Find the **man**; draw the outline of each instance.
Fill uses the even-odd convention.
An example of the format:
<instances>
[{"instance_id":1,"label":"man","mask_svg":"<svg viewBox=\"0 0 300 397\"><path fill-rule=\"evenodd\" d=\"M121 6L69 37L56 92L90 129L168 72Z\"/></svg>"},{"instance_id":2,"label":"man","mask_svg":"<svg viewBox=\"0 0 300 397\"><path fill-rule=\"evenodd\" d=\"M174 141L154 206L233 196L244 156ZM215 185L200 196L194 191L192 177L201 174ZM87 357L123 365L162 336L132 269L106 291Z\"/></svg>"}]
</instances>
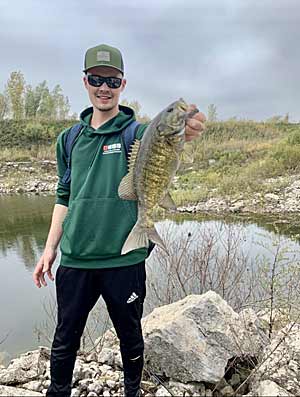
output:
<instances>
[{"instance_id":1,"label":"man","mask_svg":"<svg viewBox=\"0 0 300 397\"><path fill-rule=\"evenodd\" d=\"M89 313L102 294L120 342L120 349L123 363L125 394L128 397L140 395L140 385L144 360L143 356L144 344L141 326L141 320L146 289L145 259L147 255L147 248L140 248L121 256L121 248L137 217L137 207L135 202L119 199L118 194L118 184L127 171L127 162L120 132L135 119L133 109L119 105L119 98L126 85L122 55L118 49L103 44L86 50L83 81L92 106L81 113L80 120L82 128L72 151L71 181L68 185L62 180L67 167L64 139L68 129L61 132L57 139L57 160L58 174L57 197L53 212L51 225L44 251L34 270L33 278L37 287L46 286L45 272L53 282L51 267L56 257L59 241L61 252L61 261L56 274L56 289L58 308L58 320L51 351L51 383L46 396L69 396L71 392L71 384L76 355ZM199 112L188 120L185 131L187 141L195 139L204 128L205 116ZM147 125L140 125L136 137L140 140ZM196 107L191 105L190 110Z\"/></svg>"}]
</instances>

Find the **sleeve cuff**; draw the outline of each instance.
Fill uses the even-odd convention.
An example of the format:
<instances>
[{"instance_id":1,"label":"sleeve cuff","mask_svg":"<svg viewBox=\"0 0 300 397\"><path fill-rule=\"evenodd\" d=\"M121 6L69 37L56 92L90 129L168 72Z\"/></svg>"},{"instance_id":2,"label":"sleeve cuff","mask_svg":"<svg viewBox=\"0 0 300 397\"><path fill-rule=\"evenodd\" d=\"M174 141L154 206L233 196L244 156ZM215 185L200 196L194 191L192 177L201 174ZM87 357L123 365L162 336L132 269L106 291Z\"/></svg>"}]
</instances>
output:
<instances>
[{"instance_id":1,"label":"sleeve cuff","mask_svg":"<svg viewBox=\"0 0 300 397\"><path fill-rule=\"evenodd\" d=\"M68 207L68 200L61 198L56 198L55 204L60 204L65 206Z\"/></svg>"}]
</instances>

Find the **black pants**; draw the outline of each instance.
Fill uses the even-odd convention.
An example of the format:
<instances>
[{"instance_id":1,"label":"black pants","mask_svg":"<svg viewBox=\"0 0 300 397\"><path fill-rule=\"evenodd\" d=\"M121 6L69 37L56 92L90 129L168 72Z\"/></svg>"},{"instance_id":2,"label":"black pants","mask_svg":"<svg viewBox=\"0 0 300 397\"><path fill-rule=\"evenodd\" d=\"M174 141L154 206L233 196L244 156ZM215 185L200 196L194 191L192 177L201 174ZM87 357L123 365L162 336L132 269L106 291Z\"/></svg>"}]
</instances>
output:
<instances>
[{"instance_id":1,"label":"black pants","mask_svg":"<svg viewBox=\"0 0 300 397\"><path fill-rule=\"evenodd\" d=\"M124 373L125 395L134 396L139 389L144 361L144 344L141 326L141 321L146 290L146 280L145 261L134 265L123 267L104 269L81 269L59 266L56 274L57 314L57 325L52 346L50 363L51 383L45 396L52 397L65 397L70 395L73 371L77 352L80 346L80 339L83 333L89 313L101 295L105 302L111 319L120 342L120 348L123 364Z\"/></svg>"}]
</instances>

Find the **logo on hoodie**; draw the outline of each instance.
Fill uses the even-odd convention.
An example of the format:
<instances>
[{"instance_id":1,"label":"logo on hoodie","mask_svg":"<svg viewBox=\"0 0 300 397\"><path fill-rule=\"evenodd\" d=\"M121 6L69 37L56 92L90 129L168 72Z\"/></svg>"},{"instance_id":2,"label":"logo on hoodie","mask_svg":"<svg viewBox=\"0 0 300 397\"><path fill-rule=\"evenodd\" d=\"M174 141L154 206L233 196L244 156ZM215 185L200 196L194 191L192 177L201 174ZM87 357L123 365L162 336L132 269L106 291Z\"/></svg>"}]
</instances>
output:
<instances>
[{"instance_id":1,"label":"logo on hoodie","mask_svg":"<svg viewBox=\"0 0 300 397\"><path fill-rule=\"evenodd\" d=\"M103 156L104 154L121 153L121 143L116 143L114 144L108 145L104 145L103 148Z\"/></svg>"}]
</instances>

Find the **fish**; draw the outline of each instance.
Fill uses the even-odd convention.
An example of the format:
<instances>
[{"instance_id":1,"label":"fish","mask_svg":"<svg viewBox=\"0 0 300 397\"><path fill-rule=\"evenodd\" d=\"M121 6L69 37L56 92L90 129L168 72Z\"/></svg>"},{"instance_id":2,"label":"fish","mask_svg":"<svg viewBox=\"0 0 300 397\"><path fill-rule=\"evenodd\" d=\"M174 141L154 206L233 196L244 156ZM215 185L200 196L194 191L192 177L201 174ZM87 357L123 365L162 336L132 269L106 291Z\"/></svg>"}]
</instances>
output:
<instances>
[{"instance_id":1,"label":"fish","mask_svg":"<svg viewBox=\"0 0 300 397\"><path fill-rule=\"evenodd\" d=\"M154 225L153 214L153 210L156 206L160 206L166 209L176 210L176 205L169 192L172 181L180 164L180 158L184 149L185 136L184 133L186 119L196 113L198 109L188 112L188 106L184 99L180 99L170 104L155 117L149 124L145 130L141 140L135 140L132 146L129 154L128 167L128 172L122 179L118 188L118 194L121 199L128 200L137 200L138 215L137 220L122 247L121 256L133 250L144 247L149 248L149 240L156 244L168 254L168 251L165 244L159 235Z\"/></svg>"}]
</instances>

